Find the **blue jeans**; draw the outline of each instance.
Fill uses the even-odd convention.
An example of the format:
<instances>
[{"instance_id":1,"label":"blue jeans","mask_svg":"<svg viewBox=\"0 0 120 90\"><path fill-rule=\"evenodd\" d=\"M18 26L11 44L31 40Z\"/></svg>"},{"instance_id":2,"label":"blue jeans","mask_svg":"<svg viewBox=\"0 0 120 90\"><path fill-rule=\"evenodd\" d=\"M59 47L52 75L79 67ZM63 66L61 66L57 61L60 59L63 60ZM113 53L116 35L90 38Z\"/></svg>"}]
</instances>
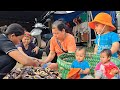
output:
<instances>
[{"instance_id":1,"label":"blue jeans","mask_svg":"<svg viewBox=\"0 0 120 90\"><path fill-rule=\"evenodd\" d=\"M3 55L1 56L0 57L0 79L1 79L8 73L13 69L16 64L16 60L15 60L9 56L7 55Z\"/></svg>"}]
</instances>

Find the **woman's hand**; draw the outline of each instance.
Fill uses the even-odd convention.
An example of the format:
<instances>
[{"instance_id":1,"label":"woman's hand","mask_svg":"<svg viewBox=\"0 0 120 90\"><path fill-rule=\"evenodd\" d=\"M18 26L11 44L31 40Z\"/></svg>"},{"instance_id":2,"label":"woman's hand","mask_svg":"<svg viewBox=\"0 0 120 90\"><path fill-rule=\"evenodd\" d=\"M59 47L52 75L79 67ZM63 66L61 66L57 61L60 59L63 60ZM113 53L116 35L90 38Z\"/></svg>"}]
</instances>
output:
<instances>
[{"instance_id":1,"label":"woman's hand","mask_svg":"<svg viewBox=\"0 0 120 90\"><path fill-rule=\"evenodd\" d=\"M41 67L42 66L45 64L46 64L43 60L41 63Z\"/></svg>"},{"instance_id":2,"label":"woman's hand","mask_svg":"<svg viewBox=\"0 0 120 90\"><path fill-rule=\"evenodd\" d=\"M41 66L42 62L41 60L33 57L31 57L33 61L35 61L36 64L37 62L37 66Z\"/></svg>"},{"instance_id":3,"label":"woman's hand","mask_svg":"<svg viewBox=\"0 0 120 90\"><path fill-rule=\"evenodd\" d=\"M36 67L40 66L40 64L38 60L33 60L34 63L33 66Z\"/></svg>"},{"instance_id":4,"label":"woman's hand","mask_svg":"<svg viewBox=\"0 0 120 90\"><path fill-rule=\"evenodd\" d=\"M37 54L39 50L39 47L36 46L33 50L33 52L35 52Z\"/></svg>"}]
</instances>

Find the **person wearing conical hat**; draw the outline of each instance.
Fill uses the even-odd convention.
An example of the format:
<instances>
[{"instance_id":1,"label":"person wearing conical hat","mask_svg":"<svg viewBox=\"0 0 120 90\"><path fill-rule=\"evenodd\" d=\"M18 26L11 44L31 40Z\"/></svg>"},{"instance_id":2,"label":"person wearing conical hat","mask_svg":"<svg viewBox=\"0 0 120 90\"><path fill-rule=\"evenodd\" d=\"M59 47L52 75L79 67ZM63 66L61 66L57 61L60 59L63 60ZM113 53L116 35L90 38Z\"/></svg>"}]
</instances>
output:
<instances>
[{"instance_id":1,"label":"person wearing conical hat","mask_svg":"<svg viewBox=\"0 0 120 90\"><path fill-rule=\"evenodd\" d=\"M99 13L95 16L94 20L88 23L89 27L94 30L95 30L95 31L97 34L95 41L94 55L95 54L100 54L100 52L104 49L110 49L112 52L112 56L117 58L118 57L117 52L119 48L119 37L117 33L116 33L112 31L116 30L116 28L112 23L112 18L109 14L102 12L100 13Z\"/></svg>"}]
</instances>

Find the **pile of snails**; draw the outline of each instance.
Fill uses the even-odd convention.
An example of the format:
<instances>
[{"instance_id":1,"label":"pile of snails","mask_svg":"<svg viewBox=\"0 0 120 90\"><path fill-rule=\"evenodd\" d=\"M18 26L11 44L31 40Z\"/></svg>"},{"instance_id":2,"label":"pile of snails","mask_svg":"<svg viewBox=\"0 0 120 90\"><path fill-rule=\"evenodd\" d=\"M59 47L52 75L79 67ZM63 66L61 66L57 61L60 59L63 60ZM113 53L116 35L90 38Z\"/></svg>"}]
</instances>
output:
<instances>
[{"instance_id":1,"label":"pile of snails","mask_svg":"<svg viewBox=\"0 0 120 90\"><path fill-rule=\"evenodd\" d=\"M41 67L35 67L29 66L25 66L21 68L16 68L10 71L11 72L7 74L4 78L5 79L61 79L61 73L60 75L58 71L54 71L49 68L48 67L44 69Z\"/></svg>"}]
</instances>

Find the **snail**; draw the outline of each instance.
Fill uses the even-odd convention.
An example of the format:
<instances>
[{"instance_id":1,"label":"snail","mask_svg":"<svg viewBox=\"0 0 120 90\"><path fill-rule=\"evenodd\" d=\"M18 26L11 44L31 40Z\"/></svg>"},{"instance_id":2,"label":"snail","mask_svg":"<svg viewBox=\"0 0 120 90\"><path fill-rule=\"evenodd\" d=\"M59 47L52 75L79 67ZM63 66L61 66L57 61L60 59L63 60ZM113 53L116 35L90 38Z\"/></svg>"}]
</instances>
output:
<instances>
[{"instance_id":1,"label":"snail","mask_svg":"<svg viewBox=\"0 0 120 90\"><path fill-rule=\"evenodd\" d=\"M22 77L21 73L20 75L16 76L15 79L21 79Z\"/></svg>"},{"instance_id":2,"label":"snail","mask_svg":"<svg viewBox=\"0 0 120 90\"><path fill-rule=\"evenodd\" d=\"M56 79L56 76L52 75L52 77L51 75L49 79Z\"/></svg>"},{"instance_id":3,"label":"snail","mask_svg":"<svg viewBox=\"0 0 120 90\"><path fill-rule=\"evenodd\" d=\"M8 74L3 78L5 79L9 79L10 78L10 74Z\"/></svg>"},{"instance_id":4,"label":"snail","mask_svg":"<svg viewBox=\"0 0 120 90\"><path fill-rule=\"evenodd\" d=\"M4 78L5 79L61 79L61 74L58 73L58 71L51 70L51 69L47 67L48 68L37 67L29 66L25 66L21 68L16 68L10 71L11 72L7 74Z\"/></svg>"},{"instance_id":5,"label":"snail","mask_svg":"<svg viewBox=\"0 0 120 90\"><path fill-rule=\"evenodd\" d=\"M42 76L43 77L49 75L44 71L40 71L40 76Z\"/></svg>"},{"instance_id":6,"label":"snail","mask_svg":"<svg viewBox=\"0 0 120 90\"><path fill-rule=\"evenodd\" d=\"M47 67L45 69L46 72L50 72L51 69Z\"/></svg>"},{"instance_id":7,"label":"snail","mask_svg":"<svg viewBox=\"0 0 120 90\"><path fill-rule=\"evenodd\" d=\"M18 76L16 73L13 73L12 76L14 78Z\"/></svg>"},{"instance_id":8,"label":"snail","mask_svg":"<svg viewBox=\"0 0 120 90\"><path fill-rule=\"evenodd\" d=\"M34 72L38 72L42 71L38 68L34 70L36 71Z\"/></svg>"},{"instance_id":9,"label":"snail","mask_svg":"<svg viewBox=\"0 0 120 90\"><path fill-rule=\"evenodd\" d=\"M57 79L61 79L58 75Z\"/></svg>"},{"instance_id":10,"label":"snail","mask_svg":"<svg viewBox=\"0 0 120 90\"><path fill-rule=\"evenodd\" d=\"M40 79L42 78L38 75L36 75L35 74L34 79Z\"/></svg>"},{"instance_id":11,"label":"snail","mask_svg":"<svg viewBox=\"0 0 120 90\"><path fill-rule=\"evenodd\" d=\"M40 72L36 71L38 72L34 72L36 75L40 75Z\"/></svg>"},{"instance_id":12,"label":"snail","mask_svg":"<svg viewBox=\"0 0 120 90\"><path fill-rule=\"evenodd\" d=\"M19 74L14 78L17 79L22 79L23 70L22 72L21 70L20 74Z\"/></svg>"},{"instance_id":13,"label":"snail","mask_svg":"<svg viewBox=\"0 0 120 90\"><path fill-rule=\"evenodd\" d=\"M24 75L23 74L22 79L32 79L30 75Z\"/></svg>"},{"instance_id":14,"label":"snail","mask_svg":"<svg viewBox=\"0 0 120 90\"><path fill-rule=\"evenodd\" d=\"M17 71L21 72L21 69L20 68L16 68Z\"/></svg>"}]
</instances>

